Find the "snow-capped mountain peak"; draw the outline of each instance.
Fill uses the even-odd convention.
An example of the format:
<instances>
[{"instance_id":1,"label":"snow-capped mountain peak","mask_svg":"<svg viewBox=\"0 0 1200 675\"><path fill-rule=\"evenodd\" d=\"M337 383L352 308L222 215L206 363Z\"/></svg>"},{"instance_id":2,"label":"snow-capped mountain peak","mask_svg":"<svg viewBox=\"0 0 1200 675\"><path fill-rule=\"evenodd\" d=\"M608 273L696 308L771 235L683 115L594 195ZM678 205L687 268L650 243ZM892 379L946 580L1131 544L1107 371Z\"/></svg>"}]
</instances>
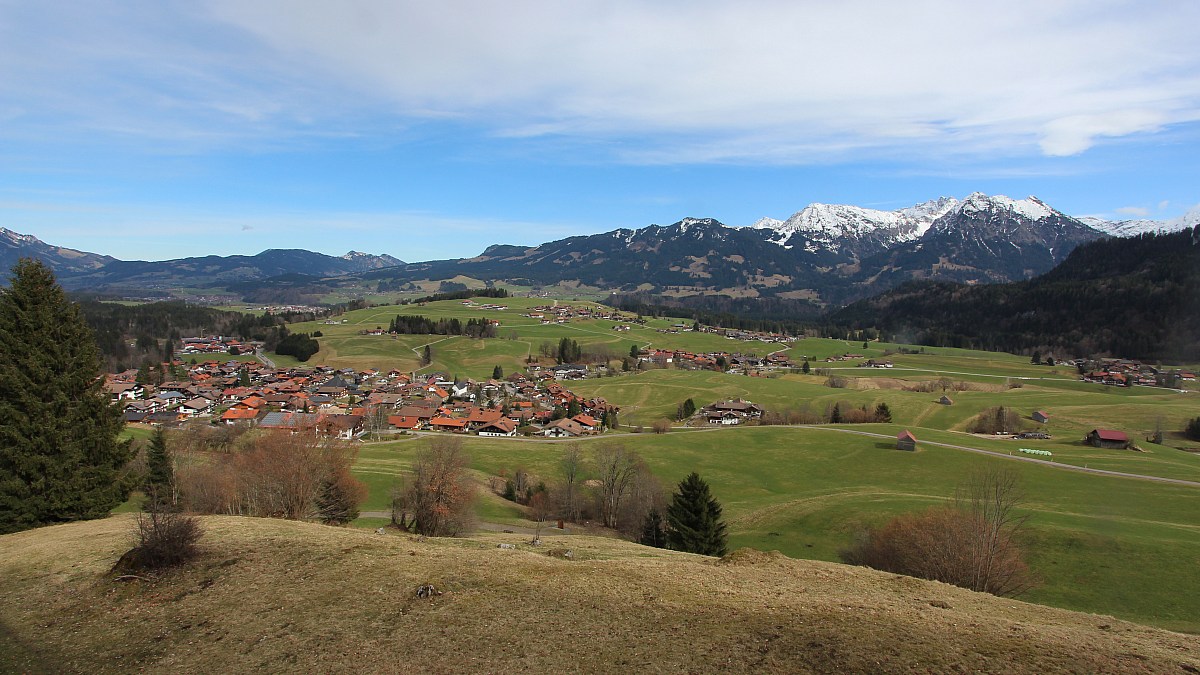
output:
<instances>
[{"instance_id":1,"label":"snow-capped mountain peak","mask_svg":"<svg viewBox=\"0 0 1200 675\"><path fill-rule=\"evenodd\" d=\"M812 253L822 249L840 253L844 248L885 248L896 243L910 241L921 237L934 221L959 203L955 198L943 197L925 203L893 211L884 211L856 206L813 203L783 221L764 217L749 227L775 231L769 240L779 245L790 246L794 234L805 239L804 248Z\"/></svg>"},{"instance_id":2,"label":"snow-capped mountain peak","mask_svg":"<svg viewBox=\"0 0 1200 675\"><path fill-rule=\"evenodd\" d=\"M1034 221L1042 220L1053 215L1055 211L1036 197L1031 196L1023 200L1015 200L1003 195L989 196L980 192L975 192L968 196L957 209L964 213L1007 211Z\"/></svg>"},{"instance_id":3,"label":"snow-capped mountain peak","mask_svg":"<svg viewBox=\"0 0 1200 675\"><path fill-rule=\"evenodd\" d=\"M1099 217L1087 216L1078 219L1093 229L1115 237L1130 237L1150 233L1172 233L1200 225L1200 206L1196 206L1180 217L1165 221L1144 219L1111 221Z\"/></svg>"}]
</instances>

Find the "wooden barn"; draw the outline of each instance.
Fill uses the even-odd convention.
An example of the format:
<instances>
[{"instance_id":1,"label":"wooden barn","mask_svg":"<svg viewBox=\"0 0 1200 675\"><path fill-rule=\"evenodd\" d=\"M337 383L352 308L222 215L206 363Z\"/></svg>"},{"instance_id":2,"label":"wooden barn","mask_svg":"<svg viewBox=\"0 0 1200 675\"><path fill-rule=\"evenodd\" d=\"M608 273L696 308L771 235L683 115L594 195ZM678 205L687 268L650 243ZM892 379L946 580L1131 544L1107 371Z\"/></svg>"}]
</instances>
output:
<instances>
[{"instance_id":1,"label":"wooden barn","mask_svg":"<svg viewBox=\"0 0 1200 675\"><path fill-rule=\"evenodd\" d=\"M913 434L906 429L898 434L896 446L897 450L915 451L917 440Z\"/></svg>"},{"instance_id":2,"label":"wooden barn","mask_svg":"<svg viewBox=\"0 0 1200 675\"><path fill-rule=\"evenodd\" d=\"M1094 429L1087 435L1086 440L1089 444L1099 448L1120 449L1128 448L1130 441L1127 434L1121 431L1102 429Z\"/></svg>"},{"instance_id":3,"label":"wooden barn","mask_svg":"<svg viewBox=\"0 0 1200 675\"><path fill-rule=\"evenodd\" d=\"M1049 421L1049 416L1046 412L1039 410L1032 412L1031 418L1036 422L1044 424Z\"/></svg>"},{"instance_id":4,"label":"wooden barn","mask_svg":"<svg viewBox=\"0 0 1200 675\"><path fill-rule=\"evenodd\" d=\"M939 404L946 405L953 405L953 400L949 397L947 395L943 395L938 401Z\"/></svg>"}]
</instances>

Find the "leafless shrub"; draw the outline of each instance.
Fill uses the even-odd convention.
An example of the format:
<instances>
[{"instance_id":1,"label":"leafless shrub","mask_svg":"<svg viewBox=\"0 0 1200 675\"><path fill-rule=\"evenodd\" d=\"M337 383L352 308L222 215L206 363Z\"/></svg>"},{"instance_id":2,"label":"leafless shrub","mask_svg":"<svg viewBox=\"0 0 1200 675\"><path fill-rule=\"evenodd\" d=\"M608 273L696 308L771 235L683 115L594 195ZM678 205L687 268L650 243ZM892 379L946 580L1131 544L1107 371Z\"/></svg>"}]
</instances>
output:
<instances>
[{"instance_id":1,"label":"leafless shrub","mask_svg":"<svg viewBox=\"0 0 1200 675\"><path fill-rule=\"evenodd\" d=\"M1015 512L1022 500L1015 472L990 469L972 475L960 488L953 505L933 508L923 512L898 516L883 526L864 533L855 544L840 553L843 562L949 583L973 590L1004 596L1017 596L1032 587L1032 574L1023 559L1017 538L1027 519Z\"/></svg>"},{"instance_id":2,"label":"leafless shrub","mask_svg":"<svg viewBox=\"0 0 1200 675\"><path fill-rule=\"evenodd\" d=\"M138 515L134 533L135 546L121 557L113 568L114 572L125 573L159 570L184 564L195 558L199 554L198 542L204 532L197 518L170 510L154 510Z\"/></svg>"},{"instance_id":3,"label":"leafless shrub","mask_svg":"<svg viewBox=\"0 0 1200 675\"><path fill-rule=\"evenodd\" d=\"M655 421L652 426L652 429L655 434L663 434L668 432L671 428L671 420L664 418Z\"/></svg>"},{"instance_id":4,"label":"leafless shrub","mask_svg":"<svg viewBox=\"0 0 1200 675\"><path fill-rule=\"evenodd\" d=\"M340 492L343 502L365 499L365 487L349 473L357 451L349 444L310 433L267 432L253 436L245 449L227 454L195 453L180 465L177 475L184 508L199 513L220 513L293 519L308 519L320 517L318 506L319 496L332 488Z\"/></svg>"}]
</instances>

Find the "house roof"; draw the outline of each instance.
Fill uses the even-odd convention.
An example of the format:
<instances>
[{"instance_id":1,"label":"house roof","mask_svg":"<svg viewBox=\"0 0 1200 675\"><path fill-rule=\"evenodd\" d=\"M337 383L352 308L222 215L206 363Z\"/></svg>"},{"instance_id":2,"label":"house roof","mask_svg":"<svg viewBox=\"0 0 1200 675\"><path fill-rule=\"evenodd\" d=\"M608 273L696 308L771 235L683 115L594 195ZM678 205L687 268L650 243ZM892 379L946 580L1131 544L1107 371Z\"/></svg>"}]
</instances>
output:
<instances>
[{"instance_id":1,"label":"house roof","mask_svg":"<svg viewBox=\"0 0 1200 675\"><path fill-rule=\"evenodd\" d=\"M221 415L221 419L226 420L246 420L253 419L258 415L258 411L250 408L231 408Z\"/></svg>"},{"instance_id":2,"label":"house roof","mask_svg":"<svg viewBox=\"0 0 1200 675\"><path fill-rule=\"evenodd\" d=\"M388 425L401 429L416 429L422 425L420 418L414 416L396 415L392 415L388 417Z\"/></svg>"},{"instance_id":3,"label":"house roof","mask_svg":"<svg viewBox=\"0 0 1200 675\"><path fill-rule=\"evenodd\" d=\"M454 428L463 428L467 426L468 422L467 419L443 417L435 417L430 421L430 425Z\"/></svg>"},{"instance_id":4,"label":"house roof","mask_svg":"<svg viewBox=\"0 0 1200 675\"><path fill-rule=\"evenodd\" d=\"M1101 429L1097 429L1092 431L1100 440L1120 442L1128 442L1128 436L1123 432L1115 430Z\"/></svg>"},{"instance_id":5,"label":"house roof","mask_svg":"<svg viewBox=\"0 0 1200 675\"><path fill-rule=\"evenodd\" d=\"M507 434L510 433L517 428L517 424L511 420L506 418L502 418L495 421L487 423L479 428L479 431L497 430Z\"/></svg>"},{"instance_id":6,"label":"house roof","mask_svg":"<svg viewBox=\"0 0 1200 675\"><path fill-rule=\"evenodd\" d=\"M910 441L915 443L917 440L915 436L909 431L906 429L899 433L897 437L898 441Z\"/></svg>"}]
</instances>

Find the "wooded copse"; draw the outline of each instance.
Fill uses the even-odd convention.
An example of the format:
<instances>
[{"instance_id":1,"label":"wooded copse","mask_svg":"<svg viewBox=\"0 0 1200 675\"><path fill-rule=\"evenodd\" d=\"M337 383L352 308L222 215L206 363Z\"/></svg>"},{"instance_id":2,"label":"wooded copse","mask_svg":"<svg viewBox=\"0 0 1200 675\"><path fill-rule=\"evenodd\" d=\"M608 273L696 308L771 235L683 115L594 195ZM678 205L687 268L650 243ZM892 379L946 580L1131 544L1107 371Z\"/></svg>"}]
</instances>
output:
<instances>
[{"instance_id":1,"label":"wooded copse","mask_svg":"<svg viewBox=\"0 0 1200 675\"><path fill-rule=\"evenodd\" d=\"M389 324L388 332L395 334L440 335L463 335L475 338L493 338L497 336L497 325L485 318L475 319L468 319L465 324L460 320L456 318L434 320L420 315L397 315Z\"/></svg>"}]
</instances>

